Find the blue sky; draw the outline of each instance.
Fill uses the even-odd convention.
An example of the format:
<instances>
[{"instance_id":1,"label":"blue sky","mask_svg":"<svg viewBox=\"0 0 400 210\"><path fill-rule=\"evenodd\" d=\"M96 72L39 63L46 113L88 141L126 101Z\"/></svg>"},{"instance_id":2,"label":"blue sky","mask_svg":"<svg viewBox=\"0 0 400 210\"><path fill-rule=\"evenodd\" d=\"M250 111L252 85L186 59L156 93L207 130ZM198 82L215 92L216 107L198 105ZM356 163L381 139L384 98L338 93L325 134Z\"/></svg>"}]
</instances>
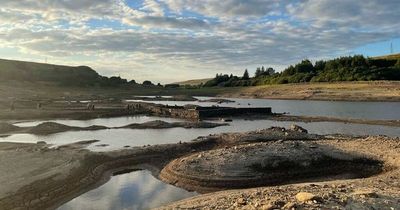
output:
<instances>
[{"instance_id":1,"label":"blue sky","mask_svg":"<svg viewBox=\"0 0 400 210\"><path fill-rule=\"evenodd\" d=\"M390 53L390 43L393 43L394 53L400 53L400 1L384 0L357 1L351 0L223 0L52 0L2 0L2 7L0 11L0 58L34 61L70 65L89 65L103 75L120 75L125 78L140 81L149 79L155 82L166 83L190 79L211 77L217 73L228 73L241 74L246 68L252 71L259 65L270 66L280 70L305 58L316 60L356 54L362 54L366 56L376 56Z\"/></svg>"}]
</instances>

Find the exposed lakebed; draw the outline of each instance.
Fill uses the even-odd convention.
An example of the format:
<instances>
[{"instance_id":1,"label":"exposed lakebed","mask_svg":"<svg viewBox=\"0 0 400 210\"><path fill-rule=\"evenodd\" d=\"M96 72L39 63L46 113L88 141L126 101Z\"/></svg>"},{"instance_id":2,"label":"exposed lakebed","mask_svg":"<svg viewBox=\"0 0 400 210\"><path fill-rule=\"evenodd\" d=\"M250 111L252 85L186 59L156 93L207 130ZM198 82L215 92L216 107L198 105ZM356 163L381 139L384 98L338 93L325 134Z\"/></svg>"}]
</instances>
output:
<instances>
[{"instance_id":1,"label":"exposed lakebed","mask_svg":"<svg viewBox=\"0 0 400 210\"><path fill-rule=\"evenodd\" d=\"M154 129L147 129L143 130L122 128L91 131L70 131L42 136L31 134L15 134L0 138L1 142L21 142L34 143L41 141L58 146L84 140L100 140L87 148L94 151L107 151L121 149L126 146L140 146L183 142L211 134L229 132L242 132L262 129L273 126L289 127L293 122L282 122L264 119L256 120L234 119L228 126L205 129L194 128L189 130L182 128ZM195 195L197 193L191 193L164 183L156 179L147 171L137 171L130 173L116 176L104 185L92 191L86 193L65 204L59 209L76 209L77 207L87 209L119 209L123 208L136 209L145 209L155 207ZM261 99L233 99L235 103L224 103L223 106L271 106L274 112L290 112L291 114L311 116L330 116L361 119L367 119L396 120L400 119L400 110L394 107L400 107L400 103L394 102L336 102L269 100ZM335 122L314 122L310 123L300 122L295 123L307 129L310 133L321 134L329 134L336 133L356 135L377 135L400 136L400 128L386 126L351 124ZM142 123L154 120L162 120L168 122L181 122L185 120L159 117L138 116L134 117L101 118L92 120L52 120L50 121L72 126L78 126L82 127L96 125L117 127L135 123ZM192 104L207 105L213 105L217 103L205 102L198 102L160 101L159 103L174 105ZM47 121L34 121L13 124L23 127L34 126Z\"/></svg>"}]
</instances>

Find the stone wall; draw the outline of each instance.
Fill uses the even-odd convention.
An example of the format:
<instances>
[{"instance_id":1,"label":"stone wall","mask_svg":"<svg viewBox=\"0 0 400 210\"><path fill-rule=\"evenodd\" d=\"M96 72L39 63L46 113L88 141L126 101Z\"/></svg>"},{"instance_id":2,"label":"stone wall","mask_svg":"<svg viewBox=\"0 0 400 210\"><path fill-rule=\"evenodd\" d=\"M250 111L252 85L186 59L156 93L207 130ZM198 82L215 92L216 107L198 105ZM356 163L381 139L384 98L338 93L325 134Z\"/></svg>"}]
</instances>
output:
<instances>
[{"instance_id":1,"label":"stone wall","mask_svg":"<svg viewBox=\"0 0 400 210\"><path fill-rule=\"evenodd\" d=\"M150 103L140 102L132 103L130 107L132 107L138 111L148 112L155 115L160 116L174 117L179 118L194 119L198 119L218 117L229 116L262 114L271 114L272 112L270 107L250 108L219 107L215 106L211 107L207 107L179 106L170 106Z\"/></svg>"}]
</instances>

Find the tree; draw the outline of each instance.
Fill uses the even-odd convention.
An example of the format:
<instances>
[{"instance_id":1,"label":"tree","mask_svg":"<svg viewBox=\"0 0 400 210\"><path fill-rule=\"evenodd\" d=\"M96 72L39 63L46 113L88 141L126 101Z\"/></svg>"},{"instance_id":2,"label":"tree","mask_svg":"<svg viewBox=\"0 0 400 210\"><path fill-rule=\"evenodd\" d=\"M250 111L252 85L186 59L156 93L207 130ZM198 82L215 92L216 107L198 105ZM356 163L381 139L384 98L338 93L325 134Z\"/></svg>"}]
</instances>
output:
<instances>
[{"instance_id":1,"label":"tree","mask_svg":"<svg viewBox=\"0 0 400 210\"><path fill-rule=\"evenodd\" d=\"M313 65L310 60L306 59L307 60L304 60L300 63L295 66L296 72L299 73L309 73L314 71L314 69Z\"/></svg>"},{"instance_id":2,"label":"tree","mask_svg":"<svg viewBox=\"0 0 400 210\"><path fill-rule=\"evenodd\" d=\"M145 86L152 86L153 84L151 81L147 80L145 80L142 84Z\"/></svg>"},{"instance_id":3,"label":"tree","mask_svg":"<svg viewBox=\"0 0 400 210\"><path fill-rule=\"evenodd\" d=\"M255 72L255 77L258 77L262 75L262 73L260 69L261 68L257 68Z\"/></svg>"},{"instance_id":4,"label":"tree","mask_svg":"<svg viewBox=\"0 0 400 210\"><path fill-rule=\"evenodd\" d=\"M400 59L398 59L395 65L395 67L400 69Z\"/></svg>"},{"instance_id":5,"label":"tree","mask_svg":"<svg viewBox=\"0 0 400 210\"><path fill-rule=\"evenodd\" d=\"M271 67L269 67L266 71L266 75L271 75L275 74L275 70Z\"/></svg>"},{"instance_id":6,"label":"tree","mask_svg":"<svg viewBox=\"0 0 400 210\"><path fill-rule=\"evenodd\" d=\"M250 79L249 74L247 68L244 73L242 78L243 80L247 80Z\"/></svg>"}]
</instances>

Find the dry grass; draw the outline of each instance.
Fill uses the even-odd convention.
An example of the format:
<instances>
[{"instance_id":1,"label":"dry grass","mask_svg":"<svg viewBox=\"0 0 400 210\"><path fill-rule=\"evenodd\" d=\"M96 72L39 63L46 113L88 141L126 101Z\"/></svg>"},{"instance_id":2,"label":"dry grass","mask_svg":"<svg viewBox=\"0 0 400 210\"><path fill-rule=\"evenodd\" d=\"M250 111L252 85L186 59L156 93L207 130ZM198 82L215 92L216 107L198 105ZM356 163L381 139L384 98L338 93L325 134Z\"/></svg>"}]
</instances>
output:
<instances>
[{"instance_id":1,"label":"dry grass","mask_svg":"<svg viewBox=\"0 0 400 210\"><path fill-rule=\"evenodd\" d=\"M372 57L375 59L384 59L393 60L400 59L400 53L398 54L394 54L382 56Z\"/></svg>"},{"instance_id":2,"label":"dry grass","mask_svg":"<svg viewBox=\"0 0 400 210\"><path fill-rule=\"evenodd\" d=\"M297 84L275 85L269 85L244 88L236 92L227 94L223 94L223 96L238 97L284 99L298 99L321 100L339 100L362 101L400 101L400 82L378 81L374 82L351 82L329 83L311 83Z\"/></svg>"}]
</instances>

